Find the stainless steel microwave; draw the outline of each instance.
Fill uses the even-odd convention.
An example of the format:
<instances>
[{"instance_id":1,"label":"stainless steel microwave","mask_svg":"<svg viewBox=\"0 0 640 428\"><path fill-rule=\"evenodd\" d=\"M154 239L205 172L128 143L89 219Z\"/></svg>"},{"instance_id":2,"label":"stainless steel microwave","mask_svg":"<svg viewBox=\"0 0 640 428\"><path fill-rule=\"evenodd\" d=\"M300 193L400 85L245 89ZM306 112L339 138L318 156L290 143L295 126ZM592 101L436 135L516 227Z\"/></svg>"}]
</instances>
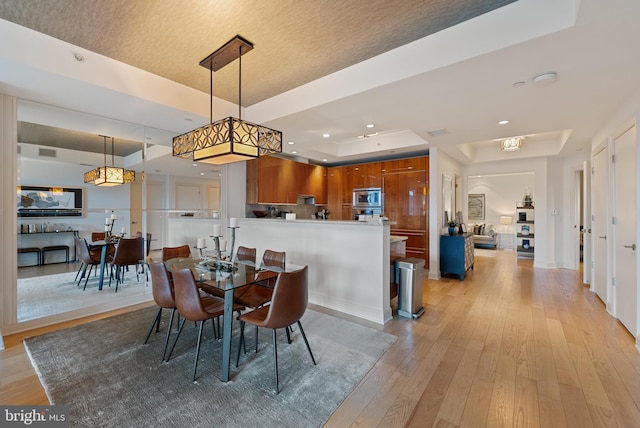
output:
<instances>
[{"instance_id":1,"label":"stainless steel microwave","mask_svg":"<svg viewBox=\"0 0 640 428\"><path fill-rule=\"evenodd\" d=\"M360 208L383 207L383 194L381 188L368 188L364 189L353 189L353 208Z\"/></svg>"}]
</instances>

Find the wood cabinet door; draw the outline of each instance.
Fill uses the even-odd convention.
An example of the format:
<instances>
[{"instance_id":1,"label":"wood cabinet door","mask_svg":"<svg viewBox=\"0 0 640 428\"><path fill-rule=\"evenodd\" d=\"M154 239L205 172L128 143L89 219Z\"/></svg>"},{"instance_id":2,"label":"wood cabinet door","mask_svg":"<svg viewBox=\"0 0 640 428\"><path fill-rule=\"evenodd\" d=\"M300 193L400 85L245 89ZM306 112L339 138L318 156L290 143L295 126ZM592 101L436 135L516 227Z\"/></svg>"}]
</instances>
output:
<instances>
[{"instance_id":1,"label":"wood cabinet door","mask_svg":"<svg viewBox=\"0 0 640 428\"><path fill-rule=\"evenodd\" d=\"M365 187L372 188L377 188L382 187L382 162L372 162L363 165L362 168L364 171L364 178Z\"/></svg>"},{"instance_id":2,"label":"wood cabinet door","mask_svg":"<svg viewBox=\"0 0 640 428\"><path fill-rule=\"evenodd\" d=\"M341 193L342 191L342 203L351 205L353 198L353 189L354 189L352 176L353 170L352 166L341 166L343 178L342 185Z\"/></svg>"},{"instance_id":3,"label":"wood cabinet door","mask_svg":"<svg viewBox=\"0 0 640 428\"><path fill-rule=\"evenodd\" d=\"M258 171L258 203L271 204L279 203L284 204L291 203L295 203L297 199L296 194L296 175L295 166L296 162L284 159L281 159L270 156L264 156L259 158Z\"/></svg>"},{"instance_id":4,"label":"wood cabinet door","mask_svg":"<svg viewBox=\"0 0 640 428\"><path fill-rule=\"evenodd\" d=\"M322 166L314 165L309 165L309 179L308 186L309 194L315 196L315 204L327 204L328 200L327 189L327 168Z\"/></svg>"},{"instance_id":5,"label":"wood cabinet door","mask_svg":"<svg viewBox=\"0 0 640 428\"><path fill-rule=\"evenodd\" d=\"M327 207L331 213L331 218L337 220L343 219L341 215L342 205L342 195L343 167L332 167L327 169Z\"/></svg>"},{"instance_id":6,"label":"wood cabinet door","mask_svg":"<svg viewBox=\"0 0 640 428\"><path fill-rule=\"evenodd\" d=\"M418 172L412 172L384 175L384 213L390 220L396 222L395 228L401 229L422 230L426 230L427 226L426 221L428 209L426 171L420 171Z\"/></svg>"}]
</instances>

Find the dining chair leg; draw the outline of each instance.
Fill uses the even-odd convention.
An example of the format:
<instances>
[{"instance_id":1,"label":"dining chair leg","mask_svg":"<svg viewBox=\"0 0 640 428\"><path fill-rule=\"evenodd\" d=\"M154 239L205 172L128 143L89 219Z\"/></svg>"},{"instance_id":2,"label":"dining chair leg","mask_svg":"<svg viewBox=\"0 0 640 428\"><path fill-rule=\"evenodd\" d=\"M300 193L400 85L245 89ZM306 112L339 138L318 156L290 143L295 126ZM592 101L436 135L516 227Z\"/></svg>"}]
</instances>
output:
<instances>
[{"instance_id":1,"label":"dining chair leg","mask_svg":"<svg viewBox=\"0 0 640 428\"><path fill-rule=\"evenodd\" d=\"M173 308L171 313L170 320L169 324L167 328L167 332L165 342L163 349L162 359L161 361L165 359L165 356L169 341L172 327L175 313L176 313L177 309Z\"/></svg>"},{"instance_id":2,"label":"dining chair leg","mask_svg":"<svg viewBox=\"0 0 640 428\"><path fill-rule=\"evenodd\" d=\"M90 265L89 271L85 279L85 283L83 288L83 292L85 290L88 282L88 280L90 276L91 270L93 269L93 265Z\"/></svg>"},{"instance_id":3,"label":"dining chair leg","mask_svg":"<svg viewBox=\"0 0 640 428\"><path fill-rule=\"evenodd\" d=\"M245 323L244 321L240 321L240 340L238 345L238 349L236 361L236 368L238 368L240 355L241 350L243 345L245 341L244 332L244 327ZM246 347L245 349L245 354L246 352Z\"/></svg>"},{"instance_id":4,"label":"dining chair leg","mask_svg":"<svg viewBox=\"0 0 640 428\"><path fill-rule=\"evenodd\" d=\"M258 350L258 328L256 325L255 330L255 351L257 354Z\"/></svg>"},{"instance_id":5,"label":"dining chair leg","mask_svg":"<svg viewBox=\"0 0 640 428\"><path fill-rule=\"evenodd\" d=\"M184 317L180 323L178 331L175 339L172 346L166 359L167 363L169 361L173 351L175 347L181 333L183 327L186 321L186 320Z\"/></svg>"},{"instance_id":6,"label":"dining chair leg","mask_svg":"<svg viewBox=\"0 0 640 428\"><path fill-rule=\"evenodd\" d=\"M192 381L194 381L195 383L196 377L196 372L197 368L200 349L202 336L203 329L205 321L206 320L201 320L200 323L198 334L196 349L196 353L194 362L193 375Z\"/></svg>"},{"instance_id":7,"label":"dining chair leg","mask_svg":"<svg viewBox=\"0 0 640 428\"><path fill-rule=\"evenodd\" d=\"M291 344L292 343L289 327L287 327L285 328L288 344Z\"/></svg>"},{"instance_id":8,"label":"dining chair leg","mask_svg":"<svg viewBox=\"0 0 640 428\"><path fill-rule=\"evenodd\" d=\"M148 344L147 343L152 331L153 331L154 327L156 327L156 334L159 330L159 326L162 312L162 307L160 307L157 313L153 323L150 328L144 342L144 344Z\"/></svg>"},{"instance_id":9,"label":"dining chair leg","mask_svg":"<svg viewBox=\"0 0 640 428\"><path fill-rule=\"evenodd\" d=\"M78 281L77 287L78 286L81 284L82 280L83 279L84 279L86 274L87 266L86 264L83 264L82 269L81 267L82 273L79 278Z\"/></svg>"},{"instance_id":10,"label":"dining chair leg","mask_svg":"<svg viewBox=\"0 0 640 428\"><path fill-rule=\"evenodd\" d=\"M307 348L314 364L315 365L317 365L315 359L313 355L308 341L303 329L300 321L297 322L299 328L302 335Z\"/></svg>"},{"instance_id":11,"label":"dining chair leg","mask_svg":"<svg viewBox=\"0 0 640 428\"><path fill-rule=\"evenodd\" d=\"M84 263L81 263L81 264L77 272L75 277L74 282L78 280L78 277L81 271L83 271L83 268L86 269L86 267Z\"/></svg>"},{"instance_id":12,"label":"dining chair leg","mask_svg":"<svg viewBox=\"0 0 640 428\"><path fill-rule=\"evenodd\" d=\"M278 369L277 350L276 329L272 329L273 344L274 354L274 366L275 378L276 394L279 394L279 382Z\"/></svg>"}]
</instances>

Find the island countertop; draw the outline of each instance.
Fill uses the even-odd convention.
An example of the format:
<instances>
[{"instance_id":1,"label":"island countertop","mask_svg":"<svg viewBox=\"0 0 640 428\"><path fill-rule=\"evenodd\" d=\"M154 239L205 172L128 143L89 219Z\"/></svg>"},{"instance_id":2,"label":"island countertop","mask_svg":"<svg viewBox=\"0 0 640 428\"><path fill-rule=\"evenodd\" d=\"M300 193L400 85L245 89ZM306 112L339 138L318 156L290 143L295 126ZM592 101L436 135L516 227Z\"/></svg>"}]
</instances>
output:
<instances>
[{"instance_id":1,"label":"island countertop","mask_svg":"<svg viewBox=\"0 0 640 428\"><path fill-rule=\"evenodd\" d=\"M238 220L246 221L269 222L303 223L320 224L337 225L341 224L350 225L375 226L382 226L386 224L390 224L389 220L384 220L376 222L374 221L366 221L344 220L330 220L308 219L299 219L289 220L282 218L243 218Z\"/></svg>"}]
</instances>

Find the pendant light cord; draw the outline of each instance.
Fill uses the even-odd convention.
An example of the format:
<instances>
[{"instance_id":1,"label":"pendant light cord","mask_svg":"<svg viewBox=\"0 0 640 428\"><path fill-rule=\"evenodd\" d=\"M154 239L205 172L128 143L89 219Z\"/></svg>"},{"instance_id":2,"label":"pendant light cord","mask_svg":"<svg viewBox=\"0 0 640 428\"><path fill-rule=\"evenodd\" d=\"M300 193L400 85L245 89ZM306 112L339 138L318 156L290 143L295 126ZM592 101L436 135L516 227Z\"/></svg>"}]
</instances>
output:
<instances>
[{"instance_id":1,"label":"pendant light cord","mask_svg":"<svg viewBox=\"0 0 640 428\"><path fill-rule=\"evenodd\" d=\"M113 168L115 166L114 159L114 139L115 138L111 137L112 149L112 164Z\"/></svg>"},{"instance_id":2,"label":"pendant light cord","mask_svg":"<svg viewBox=\"0 0 640 428\"><path fill-rule=\"evenodd\" d=\"M103 143L104 164L106 167L107 163L107 136L103 136L104 144Z\"/></svg>"},{"instance_id":3,"label":"pendant light cord","mask_svg":"<svg viewBox=\"0 0 640 428\"><path fill-rule=\"evenodd\" d=\"M241 119L241 93L242 93L241 89L242 83L241 84L242 76L241 78L242 68L242 45L240 45L239 48L239 88L238 103L238 107L239 111L238 118Z\"/></svg>"}]
</instances>

